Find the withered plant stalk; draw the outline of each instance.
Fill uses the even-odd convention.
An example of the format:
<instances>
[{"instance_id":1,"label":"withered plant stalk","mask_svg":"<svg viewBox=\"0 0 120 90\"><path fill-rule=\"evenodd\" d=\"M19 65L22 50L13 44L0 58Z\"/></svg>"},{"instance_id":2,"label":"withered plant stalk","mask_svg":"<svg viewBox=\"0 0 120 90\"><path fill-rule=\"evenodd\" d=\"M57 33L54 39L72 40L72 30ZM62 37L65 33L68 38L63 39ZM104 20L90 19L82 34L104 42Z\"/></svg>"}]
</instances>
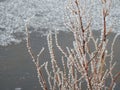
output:
<instances>
[{"instance_id":1,"label":"withered plant stalk","mask_svg":"<svg viewBox=\"0 0 120 90\"><path fill-rule=\"evenodd\" d=\"M48 70L48 62L45 62L42 66L39 60L39 58L44 49L45 48L42 49L38 55L35 55L32 50L30 43L30 35L26 25L27 39L27 45L28 51L31 56L36 67L40 84L43 89L44 90L86 90L84 89L91 90L112 90L114 89L117 78L120 76L120 72L119 72L115 75L113 75L112 71L115 65L115 63L113 63L113 46L118 35L118 33L113 40L113 42L111 45L111 50L110 54L108 54L107 49L108 41L107 36L111 33L111 28L110 31L107 27L107 21L106 19L110 12L111 0L101 0L102 10L102 14L103 20L102 18L103 23L103 27L101 31L101 37L96 39L93 32L91 25L94 18L91 17L91 10L92 9L88 8L87 0L69 0L69 4L67 5L65 17L65 23L68 29L73 33L74 39L73 44L73 48L67 47L66 48L67 52L64 51L59 44L57 36L57 33L55 33L55 42L57 47L60 51L62 53L61 60L63 68L60 68L55 57L55 52L53 46L53 38L51 33L48 34L47 39L51 62L51 70ZM43 75L43 72L44 72L48 75L48 79L47 82ZM108 78L110 78L111 82L108 86L106 83ZM106 61L106 57L110 57L109 64ZM106 66L106 62L109 67L108 69ZM40 68L44 68L45 71L44 71ZM94 44L91 46L90 43ZM87 88L82 88L85 86Z\"/></svg>"}]
</instances>

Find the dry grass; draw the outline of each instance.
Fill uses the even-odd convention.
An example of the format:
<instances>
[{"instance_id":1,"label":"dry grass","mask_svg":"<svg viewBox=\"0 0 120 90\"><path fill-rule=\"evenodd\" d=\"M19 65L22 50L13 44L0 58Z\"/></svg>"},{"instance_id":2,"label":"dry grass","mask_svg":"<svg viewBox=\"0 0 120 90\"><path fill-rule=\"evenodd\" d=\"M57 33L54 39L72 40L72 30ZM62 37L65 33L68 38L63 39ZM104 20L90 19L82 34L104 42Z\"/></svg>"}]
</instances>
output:
<instances>
[{"instance_id":1,"label":"dry grass","mask_svg":"<svg viewBox=\"0 0 120 90\"><path fill-rule=\"evenodd\" d=\"M50 32L47 37L49 52L50 53L52 69L48 71L48 62L45 62L42 66L39 60L39 58L41 54L44 50L44 48L42 49L38 55L34 55L34 54L30 45L30 37L29 32L26 25L27 39L27 45L28 51L32 58L37 70L38 74L39 82L43 90L85 90L85 89L90 90L113 90L116 84L116 79L120 76L120 72L119 72L115 75L113 75L112 71L115 65L115 63L113 63L113 46L116 39L118 35L116 35L111 46L111 51L109 54L107 51L107 45L108 41L107 36L110 34L111 30L107 30L106 19L109 14L111 2L111 0L101 0L103 21L103 28L101 31L101 38L94 38L93 32L91 27L92 21L91 23L92 19L90 16L86 17L86 11L88 15L88 11L84 8L87 7L79 2L84 1L84 2L87 0L69 0L69 5L67 5L67 13L64 18L70 21L65 23L67 24L66 25L73 34L74 38L73 44L74 48L72 48L66 47L67 51L67 52L64 51L59 44L58 40L57 39L57 34L55 34L55 39L56 45L63 55L62 57L61 55L61 60L63 68L60 68L55 57L53 45L52 35ZM106 58L110 56L109 64L109 68L106 67ZM44 72L48 75L48 79L46 82L43 72ZM91 50L90 41L91 43L92 41L94 50ZM111 84L107 85L106 84L108 78L110 79L110 83ZM87 22L84 26L83 21L84 20L88 21ZM41 67L42 68L46 71L42 71ZM83 84L85 88L83 89ZM90 14L90 9L89 12Z\"/></svg>"}]
</instances>

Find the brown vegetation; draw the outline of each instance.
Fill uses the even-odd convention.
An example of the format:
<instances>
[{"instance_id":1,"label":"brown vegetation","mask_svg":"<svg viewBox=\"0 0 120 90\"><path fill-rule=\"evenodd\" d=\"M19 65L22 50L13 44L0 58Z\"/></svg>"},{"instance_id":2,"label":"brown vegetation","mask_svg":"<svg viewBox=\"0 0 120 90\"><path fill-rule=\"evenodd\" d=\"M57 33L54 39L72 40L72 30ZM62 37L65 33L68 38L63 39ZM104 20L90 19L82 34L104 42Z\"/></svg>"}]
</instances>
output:
<instances>
[{"instance_id":1,"label":"brown vegetation","mask_svg":"<svg viewBox=\"0 0 120 90\"><path fill-rule=\"evenodd\" d=\"M32 58L37 70L40 84L43 89L44 90L86 90L84 89L91 90L113 90L116 84L116 79L120 76L120 72L119 72L115 75L113 75L112 71L115 65L115 63L113 63L113 46L117 37L116 35L111 46L111 51L109 54L107 51L107 44L109 40L107 38L111 31L111 27L109 31L106 23L106 19L109 14L111 2L111 0L101 0L103 21L103 28L101 31L101 38L94 38L93 31L91 27L92 22L91 24L92 18L90 17L86 17L86 12L89 12L86 9L85 2L84 5L81 5L81 1L86 2L86 0L69 0L69 4L67 7L67 13L64 18L70 21L65 23L66 25L73 34L74 38L73 44L74 48L72 48L66 47L67 51L67 52L64 51L59 44L57 37L57 34L55 34L55 39L56 45L63 55L62 57L61 55L61 60L63 68L60 68L55 57L53 45L52 35L50 32L47 38L49 51L51 59L52 70L48 70L48 62L45 62L42 66L40 63L39 59L41 54L44 50L44 48L42 49L38 55L34 55L34 54L30 45L30 37L29 32L26 25L27 39L27 45L28 51ZM43 74L42 67L45 71L48 76L47 82ZM107 64L109 68L106 67L106 58L110 56L109 65ZM108 78L110 79L110 84L106 85ZM95 50L91 50L91 44L90 46L91 41L93 43L92 47ZM87 24L86 22L85 26L83 20L86 20ZM83 89L83 84L87 88ZM90 14L90 9L89 11Z\"/></svg>"}]
</instances>

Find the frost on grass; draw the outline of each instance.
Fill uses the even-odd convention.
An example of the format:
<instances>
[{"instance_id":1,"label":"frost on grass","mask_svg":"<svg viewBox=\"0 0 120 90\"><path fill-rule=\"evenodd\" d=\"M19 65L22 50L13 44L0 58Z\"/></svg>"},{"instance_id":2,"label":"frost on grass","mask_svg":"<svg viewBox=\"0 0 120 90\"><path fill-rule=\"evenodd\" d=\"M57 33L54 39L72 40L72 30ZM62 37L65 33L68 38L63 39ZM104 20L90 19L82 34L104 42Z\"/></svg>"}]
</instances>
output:
<instances>
[{"instance_id":1,"label":"frost on grass","mask_svg":"<svg viewBox=\"0 0 120 90\"><path fill-rule=\"evenodd\" d=\"M66 1L64 0L28 0L5 0L4 2L0 2L0 31L1 31L5 32L3 33L0 32L0 36L4 36L2 35L1 34L7 34L10 38L14 38L16 40L12 35L13 33L20 32L24 32L25 24L28 18L32 17L31 21L30 22L30 26L34 28L34 30L41 31L42 29L47 30L66 30L64 26L64 6L66 5ZM120 1L118 0L113 0L113 3L111 11L113 13L110 13L110 18L108 18L109 23L108 21L109 26L112 24L109 22L113 21L114 25L114 31L119 31L120 19L120 11L119 13L120 5ZM100 2L98 1L92 0L94 3L91 11L93 12L92 15L95 19L93 20L93 24L94 30L100 30L101 28L102 23L98 23L99 21L103 22L101 21L100 12L100 7L101 9ZM11 39L9 39L7 43L11 42ZM2 45L2 40L0 40L0 45ZM86 3L89 4L90 2L90 0Z\"/></svg>"},{"instance_id":2,"label":"frost on grass","mask_svg":"<svg viewBox=\"0 0 120 90\"><path fill-rule=\"evenodd\" d=\"M61 24L63 24L63 17L62 19L63 11L62 13L63 9L64 1L54 0L56 1L50 0L18 0L11 0L7 1L7 0L3 2L0 2L0 35L3 36L3 34L7 37L6 34L11 38L13 38L12 34L18 32L24 32L25 30L25 24L28 18L32 17L30 25L31 27L36 28L33 30L40 30L46 28L44 29L54 30L59 29L65 27ZM0 44L2 44L2 40L0 40L1 43ZM11 39L8 40L11 41ZM4 33L2 33L3 31Z\"/></svg>"}]
</instances>

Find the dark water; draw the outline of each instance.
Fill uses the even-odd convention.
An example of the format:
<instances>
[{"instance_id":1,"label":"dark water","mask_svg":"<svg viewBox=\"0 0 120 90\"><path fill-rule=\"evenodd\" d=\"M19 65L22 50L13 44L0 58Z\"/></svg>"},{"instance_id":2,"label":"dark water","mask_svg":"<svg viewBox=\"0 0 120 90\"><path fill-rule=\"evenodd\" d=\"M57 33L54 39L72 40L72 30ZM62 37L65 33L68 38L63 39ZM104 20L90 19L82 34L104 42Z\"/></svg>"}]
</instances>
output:
<instances>
[{"instance_id":1,"label":"dark water","mask_svg":"<svg viewBox=\"0 0 120 90\"><path fill-rule=\"evenodd\" d=\"M0 0L0 2L3 2L7 0L5 0Z\"/></svg>"},{"instance_id":2,"label":"dark water","mask_svg":"<svg viewBox=\"0 0 120 90\"><path fill-rule=\"evenodd\" d=\"M42 90L39 85L37 77L36 70L29 55L28 54L26 47L26 43L24 41L21 43L16 45L14 44L10 45L6 47L0 47L0 90L15 90L15 88L21 88L21 90ZM34 48L34 52L36 53L43 47L45 47L46 48L44 53L42 54L41 58L41 62L43 62L49 60L49 55L47 45L46 37L44 36L41 37L41 35L37 33L33 33L31 36L32 40L31 38L32 43L31 41L32 48ZM65 33L61 32L58 37L59 37L59 41L63 48L66 46L72 47L71 42L73 41L73 37L72 37L71 33ZM114 51L115 51L114 55L114 60L118 61L117 62L116 66L114 70L114 74L115 73L119 71L120 71L120 38L119 36L115 44ZM115 89L116 90L120 90L120 77L117 81L117 85ZM59 52L55 47L56 54L59 59L60 57L60 56ZM96 33L96 37L98 35L97 31ZM112 39L112 36L114 35L111 35L110 39Z\"/></svg>"},{"instance_id":3,"label":"dark water","mask_svg":"<svg viewBox=\"0 0 120 90\"><path fill-rule=\"evenodd\" d=\"M5 48L4 47L0 47L0 90L15 90L15 88L19 88L19 87L23 89L21 90L39 90L38 87L39 89L38 81L36 77L37 77L35 68L32 62L31 63L31 59L28 54L25 47L25 43L22 43L18 45L12 45Z\"/></svg>"}]
</instances>

